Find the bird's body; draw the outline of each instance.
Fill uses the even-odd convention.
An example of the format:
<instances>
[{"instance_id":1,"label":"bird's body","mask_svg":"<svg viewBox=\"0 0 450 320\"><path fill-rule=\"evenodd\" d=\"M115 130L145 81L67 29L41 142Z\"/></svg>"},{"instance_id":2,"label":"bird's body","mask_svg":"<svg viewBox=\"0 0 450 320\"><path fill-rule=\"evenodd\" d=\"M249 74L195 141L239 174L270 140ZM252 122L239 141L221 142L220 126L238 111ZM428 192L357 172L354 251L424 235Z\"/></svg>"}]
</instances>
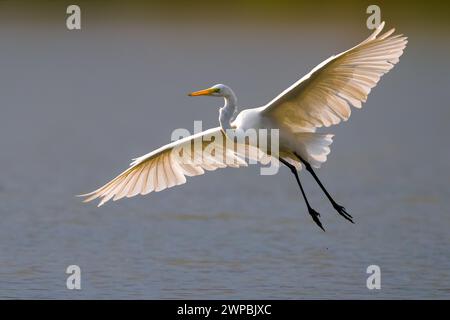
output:
<instances>
[{"instance_id":1,"label":"bird's body","mask_svg":"<svg viewBox=\"0 0 450 320\"><path fill-rule=\"evenodd\" d=\"M134 160L129 168L107 184L88 194L82 195L87 197L85 201L101 198L100 206L110 199L115 200L164 189L187 182L185 176L193 176L203 174L205 170L213 170L227 166L238 167L247 165L246 158L253 158L264 163L270 160L279 161L289 167L295 176L310 213L316 223L323 228L318 218L319 214L311 208L297 173L303 165L314 177L340 215L351 221L351 217L344 208L335 202L320 181L312 168L319 168L326 160L329 153L333 135L315 132L318 127L335 125L348 119L351 113L351 106L361 108L371 90L377 83L382 75L388 72L398 61L407 43L406 37L399 35L392 36L393 29L381 35L384 21L372 35L356 46L342 53L327 59L264 106L243 110L235 117L237 109L237 100L233 91L227 86L221 84L189 94L193 96L207 95L225 98L225 103L218 113L220 126L173 142ZM246 154L239 153L229 142L231 138L228 133L252 130L259 131L263 129L269 131L275 129L279 132L278 148L277 152L269 148L261 149L260 139L245 142ZM180 160L187 150L192 150L188 159ZM216 151L212 153L204 153L212 147ZM272 146L269 142L264 146Z\"/></svg>"}]
</instances>

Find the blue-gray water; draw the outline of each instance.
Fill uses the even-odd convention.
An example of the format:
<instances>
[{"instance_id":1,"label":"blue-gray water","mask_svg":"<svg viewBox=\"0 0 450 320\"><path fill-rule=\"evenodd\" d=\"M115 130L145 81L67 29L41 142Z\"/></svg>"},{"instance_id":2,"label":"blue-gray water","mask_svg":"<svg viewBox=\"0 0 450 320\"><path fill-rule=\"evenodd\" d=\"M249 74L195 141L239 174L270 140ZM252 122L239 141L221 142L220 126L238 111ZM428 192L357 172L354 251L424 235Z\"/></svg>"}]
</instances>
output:
<instances>
[{"instance_id":1,"label":"blue-gray water","mask_svg":"<svg viewBox=\"0 0 450 320\"><path fill-rule=\"evenodd\" d=\"M318 173L330 190L355 218L356 224L352 225L336 214L311 178L301 173L313 206L320 212L327 232L320 231L308 216L294 180L285 168L277 176L260 176L258 168L226 169L190 179L186 185L162 192L108 204L98 209L94 204L82 204L75 194L87 192L107 181L127 166L130 159L169 142L172 129L183 127L192 130L194 120L204 120L204 128L217 125L219 100L186 97L187 92L220 82L234 87L242 106L257 106L269 100L325 58L362 40L370 32L364 28L318 28L270 27L203 25L174 26L169 23L127 26L108 24L71 32L53 27L35 29L30 25L0 28L0 103L1 107L0 126L0 298L188 298L227 299L250 298L450 298L450 187L450 150L448 141L450 72L448 37L430 37L418 28L399 29L410 37L410 43L400 62L374 89L362 111L354 110L350 121L328 131L337 134L328 161ZM65 268L73 264L80 265L82 274L82 290L67 291ZM366 285L366 267L379 264L382 273L381 290L367 290Z\"/></svg>"}]
</instances>

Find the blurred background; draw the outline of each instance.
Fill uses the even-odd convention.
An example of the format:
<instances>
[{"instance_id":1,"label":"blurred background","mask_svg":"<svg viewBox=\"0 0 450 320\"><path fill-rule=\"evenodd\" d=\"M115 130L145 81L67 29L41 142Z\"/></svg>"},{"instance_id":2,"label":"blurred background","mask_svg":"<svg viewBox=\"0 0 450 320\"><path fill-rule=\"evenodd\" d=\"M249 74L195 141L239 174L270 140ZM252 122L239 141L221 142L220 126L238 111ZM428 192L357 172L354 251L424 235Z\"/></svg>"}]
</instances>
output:
<instances>
[{"instance_id":1,"label":"blurred background","mask_svg":"<svg viewBox=\"0 0 450 320\"><path fill-rule=\"evenodd\" d=\"M0 294L0 298L235 299L301 299L338 298L377 299L450 298L450 187L450 151L448 137L450 86L450 5L440 1L376 1L218 1L145 3L137 1L0 1ZM387 29L393 27L410 38L399 64L374 88L363 110L354 110L350 121L326 131L336 134L328 161L317 174L335 197L356 218L353 226L337 215L310 176L302 174L311 203L321 214L327 233L320 231L311 220L290 171L283 169L275 176L260 176L258 166L242 169L225 169L189 179L188 184L161 192L96 207L94 203L84 204L74 195L91 191L121 172L133 158L169 142L173 128L193 129L193 120L203 120L204 128L217 126L219 100L186 97L187 92L222 82L234 88L241 106L256 107L267 102L323 60L364 40L372 31L366 28L367 6L378 4ZM81 6L81 30L69 31L66 27L66 7L72 3ZM82 290L67 290L65 269L72 264L80 265ZM381 266L381 290L366 289L366 268L373 264Z\"/></svg>"}]
</instances>

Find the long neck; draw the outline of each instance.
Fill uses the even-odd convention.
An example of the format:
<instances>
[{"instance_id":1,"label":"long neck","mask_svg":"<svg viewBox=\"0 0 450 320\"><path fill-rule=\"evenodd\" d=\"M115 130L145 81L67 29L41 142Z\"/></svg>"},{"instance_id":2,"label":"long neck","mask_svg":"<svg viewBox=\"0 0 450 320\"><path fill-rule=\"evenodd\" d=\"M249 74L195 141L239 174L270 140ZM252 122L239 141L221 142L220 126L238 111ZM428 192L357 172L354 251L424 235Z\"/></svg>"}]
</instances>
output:
<instances>
[{"instance_id":1,"label":"long neck","mask_svg":"<svg viewBox=\"0 0 450 320\"><path fill-rule=\"evenodd\" d=\"M237 99L234 93L230 90L231 91L228 95L224 97L225 102L223 107L221 109L220 107L219 115L219 119L220 125L223 130L230 129L231 129L231 122L233 118L234 113L237 111Z\"/></svg>"}]
</instances>

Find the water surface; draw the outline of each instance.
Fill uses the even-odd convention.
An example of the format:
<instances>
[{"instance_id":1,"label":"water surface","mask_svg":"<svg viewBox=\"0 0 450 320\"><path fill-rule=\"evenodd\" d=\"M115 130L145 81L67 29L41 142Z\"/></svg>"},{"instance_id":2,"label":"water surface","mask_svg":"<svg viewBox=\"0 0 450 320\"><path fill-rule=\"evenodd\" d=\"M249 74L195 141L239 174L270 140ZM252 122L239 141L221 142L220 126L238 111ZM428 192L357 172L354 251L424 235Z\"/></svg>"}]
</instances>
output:
<instances>
[{"instance_id":1,"label":"water surface","mask_svg":"<svg viewBox=\"0 0 450 320\"><path fill-rule=\"evenodd\" d=\"M35 29L31 26L1 28L0 75L0 167L0 298L84 298L155 299L164 298L217 299L390 298L403 299L426 298L450 298L450 208L449 204L450 152L448 142L450 66L448 62L449 41L440 41L415 28L400 30L410 36L410 44L400 63L374 90L362 111L354 111L350 121L328 131L336 134L329 161L318 173L330 190L355 218L356 224L351 225L335 213L311 178L301 173L312 204L321 213L326 233L319 230L309 218L295 183L288 170L283 169L277 176L260 176L258 168L226 169L190 179L187 185L144 197L129 199L97 208L92 204L82 204L75 194L89 191L107 181L123 169L131 159L169 142L172 129L183 127L192 130L194 120L204 120L204 128L217 125L219 100L186 98L186 92L220 82L234 87L242 106L257 106L267 101L329 55L349 47L367 35L368 30L320 27L298 29L287 26L232 26L195 24L179 26L159 23L144 25L96 25L75 34L53 27ZM82 291L66 290L66 266L78 264L82 271ZM382 289L371 291L366 288L366 267L373 264L380 265L382 273ZM223 35L220 41L205 41L217 34Z\"/></svg>"}]
</instances>

